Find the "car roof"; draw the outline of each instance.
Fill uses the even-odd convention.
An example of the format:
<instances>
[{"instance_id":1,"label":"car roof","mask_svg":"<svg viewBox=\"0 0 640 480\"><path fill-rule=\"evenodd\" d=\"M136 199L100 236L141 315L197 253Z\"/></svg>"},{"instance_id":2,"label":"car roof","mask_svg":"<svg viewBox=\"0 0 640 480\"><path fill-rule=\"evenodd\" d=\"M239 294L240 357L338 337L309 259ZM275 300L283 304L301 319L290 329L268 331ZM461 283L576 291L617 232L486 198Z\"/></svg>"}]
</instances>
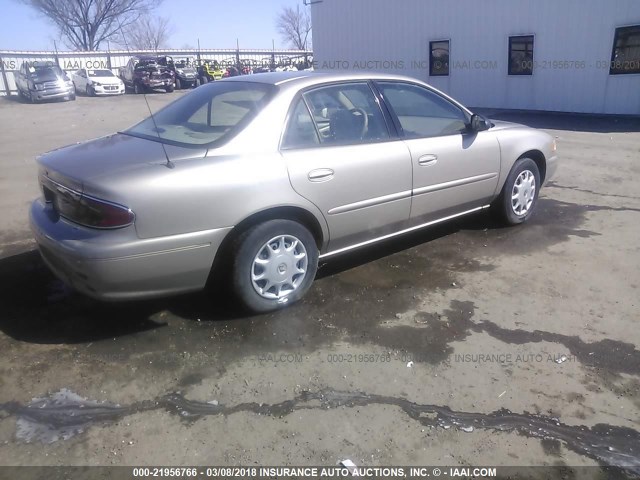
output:
<instances>
[{"instance_id":1,"label":"car roof","mask_svg":"<svg viewBox=\"0 0 640 480\"><path fill-rule=\"evenodd\" d=\"M232 81L261 83L294 88L298 89L324 83L357 80L395 80L423 83L419 80L414 78L386 73L366 72L351 72L347 71L341 72L296 71L288 71L286 72L272 72L238 76L226 78L222 81Z\"/></svg>"},{"instance_id":2,"label":"car roof","mask_svg":"<svg viewBox=\"0 0 640 480\"><path fill-rule=\"evenodd\" d=\"M281 92L286 91L297 91L311 87L335 82L364 81L371 80L405 82L424 86L449 100L468 113L472 113L467 107L445 93L435 89L423 80L407 76L369 71L364 72L342 71L335 72L327 71L289 71L287 72L276 72L262 73L225 78L213 83L226 82L249 82L267 84L278 86Z\"/></svg>"}]
</instances>

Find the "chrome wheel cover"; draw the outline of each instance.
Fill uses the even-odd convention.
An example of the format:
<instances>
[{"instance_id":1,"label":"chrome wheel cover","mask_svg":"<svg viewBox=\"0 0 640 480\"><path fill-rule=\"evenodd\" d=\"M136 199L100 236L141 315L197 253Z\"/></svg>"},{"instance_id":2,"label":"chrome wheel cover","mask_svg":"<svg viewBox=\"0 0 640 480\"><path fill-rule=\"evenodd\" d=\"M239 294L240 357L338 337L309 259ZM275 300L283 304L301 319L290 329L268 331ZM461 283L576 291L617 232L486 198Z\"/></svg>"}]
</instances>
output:
<instances>
[{"instance_id":1,"label":"chrome wheel cover","mask_svg":"<svg viewBox=\"0 0 640 480\"><path fill-rule=\"evenodd\" d=\"M512 189L511 204L513 212L518 216L523 216L527 214L531 208L536 195L536 182L534 174L528 170L523 170L518 176L514 184Z\"/></svg>"},{"instance_id":2,"label":"chrome wheel cover","mask_svg":"<svg viewBox=\"0 0 640 480\"><path fill-rule=\"evenodd\" d=\"M294 292L302 283L306 277L308 266L308 258L306 248L299 239L291 235L279 235L266 242L259 250L253 261L250 273L253 287L260 296L270 300L283 298Z\"/></svg>"}]
</instances>

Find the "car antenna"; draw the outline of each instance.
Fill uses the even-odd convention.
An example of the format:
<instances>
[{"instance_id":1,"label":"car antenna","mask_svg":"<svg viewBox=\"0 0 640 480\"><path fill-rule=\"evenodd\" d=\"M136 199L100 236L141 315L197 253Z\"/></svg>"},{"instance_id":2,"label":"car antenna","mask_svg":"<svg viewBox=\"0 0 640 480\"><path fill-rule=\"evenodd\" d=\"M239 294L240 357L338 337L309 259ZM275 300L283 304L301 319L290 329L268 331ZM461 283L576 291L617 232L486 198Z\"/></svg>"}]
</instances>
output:
<instances>
[{"instance_id":1,"label":"car antenna","mask_svg":"<svg viewBox=\"0 0 640 480\"><path fill-rule=\"evenodd\" d=\"M168 155L167 151L160 135L160 132L156 123L154 116L147 99L146 92L143 91L143 96L152 121L154 126L154 129L157 135L166 159L165 167L172 169L176 166L170 159ZM124 43L128 54L131 55L131 51L130 51L126 37L124 33L120 19L116 17L119 25L119 29ZM125 88L126 90L126 83Z\"/></svg>"}]
</instances>

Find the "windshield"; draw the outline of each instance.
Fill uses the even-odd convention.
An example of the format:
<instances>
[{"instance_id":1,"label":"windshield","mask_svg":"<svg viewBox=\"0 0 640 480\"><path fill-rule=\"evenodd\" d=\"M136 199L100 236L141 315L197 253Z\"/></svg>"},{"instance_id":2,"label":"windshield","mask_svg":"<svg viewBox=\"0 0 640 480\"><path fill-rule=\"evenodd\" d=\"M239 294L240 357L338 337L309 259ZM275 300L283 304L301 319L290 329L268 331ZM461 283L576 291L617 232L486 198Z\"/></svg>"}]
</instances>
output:
<instances>
[{"instance_id":1,"label":"windshield","mask_svg":"<svg viewBox=\"0 0 640 480\"><path fill-rule=\"evenodd\" d=\"M137 70L139 69L143 69L151 67L155 68L159 67L159 63L155 60L150 59L148 60L141 60L135 65L135 69Z\"/></svg>"},{"instance_id":2,"label":"windshield","mask_svg":"<svg viewBox=\"0 0 640 480\"><path fill-rule=\"evenodd\" d=\"M155 115L150 117L126 131L124 133L148 139L181 146L190 146L219 144L230 138L248 123L266 104L274 94L275 86L248 82L217 82L200 88L170 104Z\"/></svg>"},{"instance_id":3,"label":"windshield","mask_svg":"<svg viewBox=\"0 0 640 480\"><path fill-rule=\"evenodd\" d=\"M193 63L185 60L179 60L175 62L175 67L178 68L182 69L189 68L193 68Z\"/></svg>"},{"instance_id":4,"label":"windshield","mask_svg":"<svg viewBox=\"0 0 640 480\"><path fill-rule=\"evenodd\" d=\"M35 80L47 81L56 80L60 78L64 78L65 76L63 72L59 66L55 65L33 65L28 67L29 72L32 78Z\"/></svg>"},{"instance_id":5,"label":"windshield","mask_svg":"<svg viewBox=\"0 0 640 480\"><path fill-rule=\"evenodd\" d=\"M115 77L115 75L109 70L88 70L88 75L91 77Z\"/></svg>"}]
</instances>

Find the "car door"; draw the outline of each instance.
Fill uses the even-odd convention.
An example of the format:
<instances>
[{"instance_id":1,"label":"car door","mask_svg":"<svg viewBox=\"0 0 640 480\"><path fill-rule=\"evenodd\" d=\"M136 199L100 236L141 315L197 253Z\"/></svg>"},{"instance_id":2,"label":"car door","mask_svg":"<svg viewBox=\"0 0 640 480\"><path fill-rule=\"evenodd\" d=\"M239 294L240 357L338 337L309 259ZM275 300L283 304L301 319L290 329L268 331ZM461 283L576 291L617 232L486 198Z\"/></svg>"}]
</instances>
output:
<instances>
[{"instance_id":1,"label":"car door","mask_svg":"<svg viewBox=\"0 0 640 480\"><path fill-rule=\"evenodd\" d=\"M28 90L25 72L26 72L26 68L25 63L23 63L15 77L16 86L18 90L23 92L27 92Z\"/></svg>"},{"instance_id":2,"label":"car door","mask_svg":"<svg viewBox=\"0 0 640 480\"><path fill-rule=\"evenodd\" d=\"M86 74L84 69L80 69L75 72L74 77L74 81L77 91L81 92L85 92L84 91L86 87L86 80L85 76Z\"/></svg>"},{"instance_id":3,"label":"car door","mask_svg":"<svg viewBox=\"0 0 640 480\"><path fill-rule=\"evenodd\" d=\"M287 165L291 183L295 191L312 202L322 211L329 227L330 236L328 251L334 251L367 241L398 229L408 221L411 201L411 161L408 149L401 139L392 137L378 100L368 82L360 81L316 87L301 94L293 101L281 145L281 153Z\"/></svg>"},{"instance_id":4,"label":"car door","mask_svg":"<svg viewBox=\"0 0 640 480\"><path fill-rule=\"evenodd\" d=\"M419 224L477 208L486 204L495 196L500 168L500 148L495 134L490 131L471 132L466 126L469 116L460 107L435 91L415 83L395 81L378 81L376 85L389 108L411 154L413 174L413 186L411 216L412 223Z\"/></svg>"}]
</instances>

